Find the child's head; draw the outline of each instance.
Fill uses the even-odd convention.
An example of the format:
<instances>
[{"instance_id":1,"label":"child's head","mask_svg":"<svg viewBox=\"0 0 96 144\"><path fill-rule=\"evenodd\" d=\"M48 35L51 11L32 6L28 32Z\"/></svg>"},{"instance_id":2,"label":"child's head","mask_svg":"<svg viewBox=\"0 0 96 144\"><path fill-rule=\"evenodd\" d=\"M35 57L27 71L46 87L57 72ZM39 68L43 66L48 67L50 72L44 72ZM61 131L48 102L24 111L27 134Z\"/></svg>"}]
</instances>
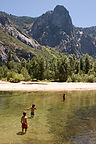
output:
<instances>
[{"instance_id":1,"label":"child's head","mask_svg":"<svg viewBox=\"0 0 96 144\"><path fill-rule=\"evenodd\" d=\"M36 107L35 106L35 104L32 104L32 108Z\"/></svg>"},{"instance_id":2,"label":"child's head","mask_svg":"<svg viewBox=\"0 0 96 144\"><path fill-rule=\"evenodd\" d=\"M23 115L24 116L26 116L26 112L24 110Z\"/></svg>"}]
</instances>

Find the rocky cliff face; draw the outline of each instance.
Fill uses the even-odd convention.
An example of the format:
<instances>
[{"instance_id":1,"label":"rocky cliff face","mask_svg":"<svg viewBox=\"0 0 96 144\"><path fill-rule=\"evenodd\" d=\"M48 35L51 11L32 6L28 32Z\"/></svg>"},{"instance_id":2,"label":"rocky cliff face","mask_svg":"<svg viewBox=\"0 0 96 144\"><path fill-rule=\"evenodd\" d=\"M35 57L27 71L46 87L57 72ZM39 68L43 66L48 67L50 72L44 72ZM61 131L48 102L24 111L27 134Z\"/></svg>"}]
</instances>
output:
<instances>
[{"instance_id":1,"label":"rocky cliff face","mask_svg":"<svg viewBox=\"0 0 96 144\"><path fill-rule=\"evenodd\" d=\"M95 56L96 54L96 35L95 33L96 29L95 27L83 29L84 28L77 28L74 26L73 26L71 18L68 11L62 6L59 5L55 7L54 11L51 11L47 12L38 18L37 19L34 23L32 27L31 31L29 34L35 39L42 45L53 47L55 47L57 51L58 50L64 53L69 54L76 54L77 57L81 57L79 56L87 53L90 55Z\"/></svg>"},{"instance_id":2,"label":"rocky cliff face","mask_svg":"<svg viewBox=\"0 0 96 144\"><path fill-rule=\"evenodd\" d=\"M6 42L0 39L0 59L6 59L8 52L8 51L7 47L12 47L14 52L16 56L15 55L14 59L18 60L18 57L15 57L18 55L27 59L30 55L32 58L33 54L31 51L33 49L38 50L45 51L45 49L43 49L41 45L50 47L50 51L53 46L55 50L59 50L59 52L67 54L76 54L77 58L84 54L88 53L90 55L94 57L96 57L96 27L84 28L77 28L73 26L71 18L67 9L63 6L59 5L55 7L53 11L49 11L37 18L23 17L18 17L10 15L4 13L0 13L0 29L1 30L6 34L11 35L10 39L13 37L24 43L26 46L30 46L31 50L27 54L27 51L26 53L27 47L25 51L22 46L16 46L18 45L13 42L9 42L12 43L8 46ZM2 33L0 30L0 36Z\"/></svg>"},{"instance_id":3,"label":"rocky cliff face","mask_svg":"<svg viewBox=\"0 0 96 144\"><path fill-rule=\"evenodd\" d=\"M21 60L18 58L22 57L27 58L25 59L31 58L35 55L31 52L31 48L38 49L42 49L42 48L38 42L34 39L31 37L30 37L27 35L22 31L17 28L14 24L8 17L7 15L1 13L0 16L0 59L1 63L3 61L7 61L8 56L8 52L10 51L14 54L12 55L14 60L19 62ZM25 44L30 46L31 47L30 50L25 49L21 43L20 44L19 46L19 41L17 42L16 43L14 38L14 42L13 39L13 37L17 39L24 43Z\"/></svg>"},{"instance_id":4,"label":"rocky cliff face","mask_svg":"<svg viewBox=\"0 0 96 144\"><path fill-rule=\"evenodd\" d=\"M33 38L37 40L40 44L45 45L47 45L51 47L55 47L57 45L62 41L60 40L64 40L68 38L67 37L72 35L73 31L73 27L71 19L69 15L69 13L63 6L59 6L59 5L55 7L54 11L50 11L44 14L35 21L32 27L32 29L30 33Z\"/></svg>"},{"instance_id":5,"label":"rocky cliff face","mask_svg":"<svg viewBox=\"0 0 96 144\"><path fill-rule=\"evenodd\" d=\"M87 53L91 56L96 57L96 37L92 35L94 34L90 32L90 33L89 35L87 31L86 33L86 30L82 28L83 29L75 28L74 26L74 35L70 37L68 37L67 41L66 39L61 41L60 44L55 47L57 49L62 52L66 54L75 54L79 59L80 57L80 56L85 54Z\"/></svg>"},{"instance_id":6,"label":"rocky cliff face","mask_svg":"<svg viewBox=\"0 0 96 144\"><path fill-rule=\"evenodd\" d=\"M75 37L76 37L79 44L79 48L80 50L82 55L87 53L91 56L95 57L96 53L96 38L94 34L89 27L88 30L85 28L75 28ZM90 34L89 32L90 30Z\"/></svg>"},{"instance_id":7,"label":"rocky cliff face","mask_svg":"<svg viewBox=\"0 0 96 144\"><path fill-rule=\"evenodd\" d=\"M0 19L0 28L2 29L10 35L20 40L26 44L34 48L39 48L40 46L40 45L36 40L31 37L31 38L22 32L20 31L15 27L14 26L10 20L5 16L2 16L1 14Z\"/></svg>"}]
</instances>

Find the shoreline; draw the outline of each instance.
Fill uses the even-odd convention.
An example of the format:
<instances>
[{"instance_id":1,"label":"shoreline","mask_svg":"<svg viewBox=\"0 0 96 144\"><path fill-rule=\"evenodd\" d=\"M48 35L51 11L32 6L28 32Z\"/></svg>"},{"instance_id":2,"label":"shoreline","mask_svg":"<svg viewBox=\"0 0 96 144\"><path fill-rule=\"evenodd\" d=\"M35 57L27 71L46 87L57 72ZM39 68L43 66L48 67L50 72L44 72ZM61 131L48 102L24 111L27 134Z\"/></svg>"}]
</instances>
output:
<instances>
[{"instance_id":1,"label":"shoreline","mask_svg":"<svg viewBox=\"0 0 96 144\"><path fill-rule=\"evenodd\" d=\"M27 82L13 83L2 81L0 81L0 91L30 91L28 92L34 91L32 92L37 91L37 92L40 91L81 91L96 90L96 83L83 83L85 82L74 83L70 82L72 83L62 82Z\"/></svg>"}]
</instances>

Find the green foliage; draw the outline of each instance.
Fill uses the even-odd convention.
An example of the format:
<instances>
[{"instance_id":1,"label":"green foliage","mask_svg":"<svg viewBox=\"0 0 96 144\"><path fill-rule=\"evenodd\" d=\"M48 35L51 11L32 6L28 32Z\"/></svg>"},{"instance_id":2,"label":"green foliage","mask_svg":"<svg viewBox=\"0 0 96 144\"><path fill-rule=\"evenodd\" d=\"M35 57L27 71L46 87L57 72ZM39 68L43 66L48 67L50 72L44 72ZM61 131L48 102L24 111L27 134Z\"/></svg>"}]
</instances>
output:
<instances>
[{"instance_id":1,"label":"green foliage","mask_svg":"<svg viewBox=\"0 0 96 144\"><path fill-rule=\"evenodd\" d=\"M75 71L76 65L75 67L76 63L76 56L74 54L70 54L72 55L69 55L69 59L70 69L71 74L72 73L76 72Z\"/></svg>"},{"instance_id":2,"label":"green foliage","mask_svg":"<svg viewBox=\"0 0 96 144\"><path fill-rule=\"evenodd\" d=\"M88 71L88 75L94 75L95 77L96 73L93 68Z\"/></svg>"},{"instance_id":3,"label":"green foliage","mask_svg":"<svg viewBox=\"0 0 96 144\"><path fill-rule=\"evenodd\" d=\"M84 63L82 58L80 58L80 70L83 71L84 69Z\"/></svg>"},{"instance_id":4,"label":"green foliage","mask_svg":"<svg viewBox=\"0 0 96 144\"><path fill-rule=\"evenodd\" d=\"M7 76L8 68L4 65L2 66L0 66L0 79L8 77Z\"/></svg>"},{"instance_id":5,"label":"green foliage","mask_svg":"<svg viewBox=\"0 0 96 144\"><path fill-rule=\"evenodd\" d=\"M13 61L9 61L7 64L8 69L13 71L17 73L20 73L21 67L22 67L20 63L15 62L12 60Z\"/></svg>"},{"instance_id":6,"label":"green foliage","mask_svg":"<svg viewBox=\"0 0 96 144\"><path fill-rule=\"evenodd\" d=\"M31 80L30 75L29 75L27 70L24 66L21 70L21 74L23 75L25 81L27 81Z\"/></svg>"},{"instance_id":7,"label":"green foliage","mask_svg":"<svg viewBox=\"0 0 96 144\"><path fill-rule=\"evenodd\" d=\"M30 59L27 60L23 59L22 58L20 63L15 62L11 59L10 58L7 64L1 64L0 69L0 79L4 79L11 82L18 82L22 80L26 81L33 80L48 80L53 81L72 82L96 82L96 62L91 57L86 54L82 59L78 59L73 55L68 56L64 55L60 58L51 58L50 60L46 60L42 57L41 56L37 57L33 57L30 61Z\"/></svg>"},{"instance_id":8,"label":"green foliage","mask_svg":"<svg viewBox=\"0 0 96 144\"><path fill-rule=\"evenodd\" d=\"M8 56L8 62L12 61L12 58L11 51L9 51Z\"/></svg>"},{"instance_id":9,"label":"green foliage","mask_svg":"<svg viewBox=\"0 0 96 144\"><path fill-rule=\"evenodd\" d=\"M88 76L87 74L85 81L88 82L94 82L94 75L90 75Z\"/></svg>"},{"instance_id":10,"label":"green foliage","mask_svg":"<svg viewBox=\"0 0 96 144\"><path fill-rule=\"evenodd\" d=\"M3 69L4 68L0 67L0 79L3 77L4 73Z\"/></svg>"},{"instance_id":11,"label":"green foliage","mask_svg":"<svg viewBox=\"0 0 96 144\"><path fill-rule=\"evenodd\" d=\"M94 72L96 73L96 62L94 62L93 67Z\"/></svg>"},{"instance_id":12,"label":"green foliage","mask_svg":"<svg viewBox=\"0 0 96 144\"><path fill-rule=\"evenodd\" d=\"M72 78L71 76L72 82L81 82L82 81L82 77L78 74L72 74Z\"/></svg>"},{"instance_id":13,"label":"green foliage","mask_svg":"<svg viewBox=\"0 0 96 144\"><path fill-rule=\"evenodd\" d=\"M43 80L44 78L45 67L44 60L42 57L33 57L30 62L29 73L32 79L34 79L34 78L38 80Z\"/></svg>"},{"instance_id":14,"label":"green foliage","mask_svg":"<svg viewBox=\"0 0 96 144\"><path fill-rule=\"evenodd\" d=\"M53 72L49 70L46 70L44 73L44 78L48 80L52 80L53 76Z\"/></svg>"},{"instance_id":15,"label":"green foliage","mask_svg":"<svg viewBox=\"0 0 96 144\"><path fill-rule=\"evenodd\" d=\"M54 51L54 49L47 47L43 46L43 47L53 58L57 58L56 55L56 51Z\"/></svg>"},{"instance_id":16,"label":"green foliage","mask_svg":"<svg viewBox=\"0 0 96 144\"><path fill-rule=\"evenodd\" d=\"M11 82L15 82L16 83L24 80L24 78L22 74L19 74L13 71L9 71L7 74L7 80Z\"/></svg>"},{"instance_id":17,"label":"green foliage","mask_svg":"<svg viewBox=\"0 0 96 144\"><path fill-rule=\"evenodd\" d=\"M0 80L4 81L7 81L7 78L3 78Z\"/></svg>"},{"instance_id":18,"label":"green foliage","mask_svg":"<svg viewBox=\"0 0 96 144\"><path fill-rule=\"evenodd\" d=\"M67 57L68 56L65 56L59 60L57 65L58 73L57 71L58 75L59 81L66 81L68 77L68 76L70 73L69 61Z\"/></svg>"},{"instance_id":19,"label":"green foliage","mask_svg":"<svg viewBox=\"0 0 96 144\"><path fill-rule=\"evenodd\" d=\"M91 67L90 58L88 54L86 54L85 57L85 64L84 71L85 69L85 74L87 74Z\"/></svg>"},{"instance_id":20,"label":"green foliage","mask_svg":"<svg viewBox=\"0 0 96 144\"><path fill-rule=\"evenodd\" d=\"M76 59L75 66L75 71L74 69L75 74L78 74L80 71L80 62L77 60Z\"/></svg>"},{"instance_id":21,"label":"green foliage","mask_svg":"<svg viewBox=\"0 0 96 144\"><path fill-rule=\"evenodd\" d=\"M15 62L13 60L12 61L8 61L7 65L8 67L8 69L14 69L15 64L14 66Z\"/></svg>"},{"instance_id":22,"label":"green foliage","mask_svg":"<svg viewBox=\"0 0 96 144\"><path fill-rule=\"evenodd\" d=\"M72 80L70 76L68 76L68 78L66 82L72 82Z\"/></svg>"},{"instance_id":23,"label":"green foliage","mask_svg":"<svg viewBox=\"0 0 96 144\"><path fill-rule=\"evenodd\" d=\"M25 59L23 57L21 60L21 66L26 68L26 63L27 63Z\"/></svg>"},{"instance_id":24,"label":"green foliage","mask_svg":"<svg viewBox=\"0 0 96 144\"><path fill-rule=\"evenodd\" d=\"M96 77L94 77L94 82L96 82Z\"/></svg>"}]
</instances>

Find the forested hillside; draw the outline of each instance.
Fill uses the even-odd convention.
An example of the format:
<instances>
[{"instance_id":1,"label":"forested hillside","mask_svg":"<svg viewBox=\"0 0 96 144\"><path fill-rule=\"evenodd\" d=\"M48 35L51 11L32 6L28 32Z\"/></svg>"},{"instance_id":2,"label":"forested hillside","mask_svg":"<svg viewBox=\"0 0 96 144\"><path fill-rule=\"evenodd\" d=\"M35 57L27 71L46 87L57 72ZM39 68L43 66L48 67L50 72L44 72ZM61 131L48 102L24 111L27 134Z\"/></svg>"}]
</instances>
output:
<instances>
[{"instance_id":1,"label":"forested hillside","mask_svg":"<svg viewBox=\"0 0 96 144\"><path fill-rule=\"evenodd\" d=\"M34 18L24 16L20 17L9 14L0 11L0 70L0 79L9 81L13 82L17 82L21 80L41 80L62 81L72 82L83 81L92 82L96 81L95 77L96 75L96 64L95 60L96 56L96 27L84 28L78 28L73 25L72 20L68 11L64 6L58 5L52 10L47 12L41 16Z\"/></svg>"}]
</instances>

